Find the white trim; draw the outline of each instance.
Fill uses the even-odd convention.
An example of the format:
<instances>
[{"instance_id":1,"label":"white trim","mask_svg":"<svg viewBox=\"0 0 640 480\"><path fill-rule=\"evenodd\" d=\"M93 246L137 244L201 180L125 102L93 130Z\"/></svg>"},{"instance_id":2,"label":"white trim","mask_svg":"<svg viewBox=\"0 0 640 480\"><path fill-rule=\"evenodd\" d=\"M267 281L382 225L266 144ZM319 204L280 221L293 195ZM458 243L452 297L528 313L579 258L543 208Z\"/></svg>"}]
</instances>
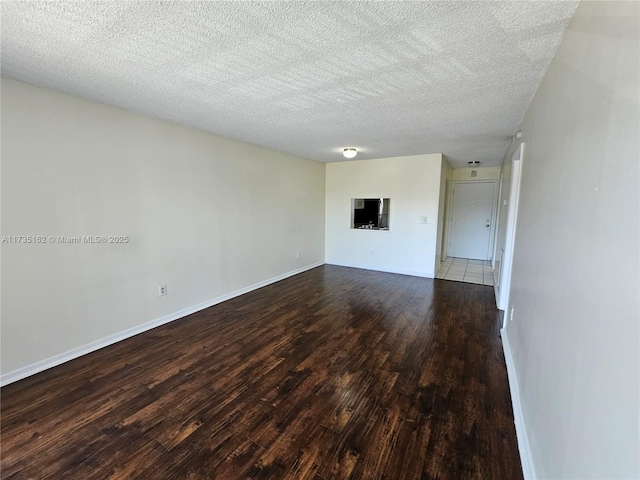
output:
<instances>
[{"instance_id":1,"label":"white trim","mask_svg":"<svg viewBox=\"0 0 640 480\"><path fill-rule=\"evenodd\" d=\"M327 265L331 265L375 271L405 275L420 277L425 278L435 278L435 273L431 273L420 271L415 271L399 269L390 269L385 267L371 266L365 266L353 264L346 263L326 262Z\"/></svg>"},{"instance_id":2,"label":"white trim","mask_svg":"<svg viewBox=\"0 0 640 480\"><path fill-rule=\"evenodd\" d=\"M536 480L536 474L523 413L515 366L508 338L507 329L501 328L501 336L507 371L512 403L517 438L523 473L525 480Z\"/></svg>"},{"instance_id":3,"label":"white trim","mask_svg":"<svg viewBox=\"0 0 640 480\"><path fill-rule=\"evenodd\" d=\"M252 291L320 266L325 262L318 262L313 264L285 273L232 292L198 304L136 326L73 349L23 367L0 375L0 386L4 386L61 364L133 336L207 308Z\"/></svg>"}]
</instances>

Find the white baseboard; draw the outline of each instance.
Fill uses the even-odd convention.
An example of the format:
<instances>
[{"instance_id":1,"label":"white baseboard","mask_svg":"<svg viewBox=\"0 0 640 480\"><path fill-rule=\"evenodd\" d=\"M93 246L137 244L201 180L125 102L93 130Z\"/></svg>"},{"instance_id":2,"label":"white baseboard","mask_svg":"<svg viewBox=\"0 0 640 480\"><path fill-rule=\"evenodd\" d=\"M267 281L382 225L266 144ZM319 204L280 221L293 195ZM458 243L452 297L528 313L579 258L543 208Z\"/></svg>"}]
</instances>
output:
<instances>
[{"instance_id":1,"label":"white baseboard","mask_svg":"<svg viewBox=\"0 0 640 480\"><path fill-rule=\"evenodd\" d=\"M525 422L523 414L516 371L506 329L502 327L501 335L507 370L516 430L518 445L522 465L524 480L536 480L536 475Z\"/></svg>"},{"instance_id":2,"label":"white baseboard","mask_svg":"<svg viewBox=\"0 0 640 480\"><path fill-rule=\"evenodd\" d=\"M383 267L371 266L365 266L353 264L345 263L330 262L326 262L327 265L331 265L348 267L374 271L378 271L388 273L392 273L433 279L436 275L434 273L419 271L414 271L398 269L391 269Z\"/></svg>"},{"instance_id":3,"label":"white baseboard","mask_svg":"<svg viewBox=\"0 0 640 480\"><path fill-rule=\"evenodd\" d=\"M322 265L325 262L318 262L263 281L184 309L114 334L26 366L0 375L0 386L4 386L58 365L126 339L138 334L170 322L252 291Z\"/></svg>"}]
</instances>

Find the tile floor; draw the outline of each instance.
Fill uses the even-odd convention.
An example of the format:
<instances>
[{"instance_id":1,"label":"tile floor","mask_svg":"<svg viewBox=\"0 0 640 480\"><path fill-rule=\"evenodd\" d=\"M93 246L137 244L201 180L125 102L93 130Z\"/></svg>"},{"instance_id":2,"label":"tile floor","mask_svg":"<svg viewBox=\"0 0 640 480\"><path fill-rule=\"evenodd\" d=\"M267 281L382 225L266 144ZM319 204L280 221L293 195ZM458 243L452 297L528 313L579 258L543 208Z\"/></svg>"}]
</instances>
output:
<instances>
[{"instance_id":1,"label":"tile floor","mask_svg":"<svg viewBox=\"0 0 640 480\"><path fill-rule=\"evenodd\" d=\"M476 260L461 258L456 258L448 257L442 264L436 275L436 278L471 283L489 285L493 285L493 275L490 261Z\"/></svg>"}]
</instances>

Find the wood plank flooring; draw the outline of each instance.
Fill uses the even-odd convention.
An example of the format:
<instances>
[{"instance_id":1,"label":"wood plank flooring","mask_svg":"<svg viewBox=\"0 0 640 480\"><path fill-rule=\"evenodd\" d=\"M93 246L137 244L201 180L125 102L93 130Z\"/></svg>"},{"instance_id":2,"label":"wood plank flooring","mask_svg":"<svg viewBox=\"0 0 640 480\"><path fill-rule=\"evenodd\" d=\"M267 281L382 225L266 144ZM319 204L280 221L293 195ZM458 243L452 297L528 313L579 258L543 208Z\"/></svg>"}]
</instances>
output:
<instances>
[{"instance_id":1,"label":"wood plank flooring","mask_svg":"<svg viewBox=\"0 0 640 480\"><path fill-rule=\"evenodd\" d=\"M1 478L6 479L245 479L522 479L496 307L491 287L332 266L323 266L226 302L2 388Z\"/></svg>"}]
</instances>

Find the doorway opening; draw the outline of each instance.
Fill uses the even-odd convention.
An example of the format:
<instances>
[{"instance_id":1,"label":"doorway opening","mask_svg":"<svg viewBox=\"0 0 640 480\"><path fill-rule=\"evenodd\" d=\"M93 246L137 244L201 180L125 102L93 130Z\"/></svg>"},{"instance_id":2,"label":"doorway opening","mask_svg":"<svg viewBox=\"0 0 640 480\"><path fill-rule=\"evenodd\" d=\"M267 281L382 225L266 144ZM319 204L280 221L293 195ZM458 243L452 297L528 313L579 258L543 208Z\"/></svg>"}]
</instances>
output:
<instances>
[{"instance_id":1,"label":"doorway opening","mask_svg":"<svg viewBox=\"0 0 640 480\"><path fill-rule=\"evenodd\" d=\"M499 241L500 250L496 252L495 285L496 304L499 310L506 311L509 304L509 298L515 239L517 222L521 175L524 147L524 143L521 143L512 158L510 186L508 201L503 202L507 205L506 222L504 235Z\"/></svg>"},{"instance_id":2,"label":"doorway opening","mask_svg":"<svg viewBox=\"0 0 640 480\"><path fill-rule=\"evenodd\" d=\"M495 233L494 229L496 210L497 183L494 179L489 181L453 182L451 194L449 223L447 235L447 253L448 257L485 261L491 260Z\"/></svg>"}]
</instances>

